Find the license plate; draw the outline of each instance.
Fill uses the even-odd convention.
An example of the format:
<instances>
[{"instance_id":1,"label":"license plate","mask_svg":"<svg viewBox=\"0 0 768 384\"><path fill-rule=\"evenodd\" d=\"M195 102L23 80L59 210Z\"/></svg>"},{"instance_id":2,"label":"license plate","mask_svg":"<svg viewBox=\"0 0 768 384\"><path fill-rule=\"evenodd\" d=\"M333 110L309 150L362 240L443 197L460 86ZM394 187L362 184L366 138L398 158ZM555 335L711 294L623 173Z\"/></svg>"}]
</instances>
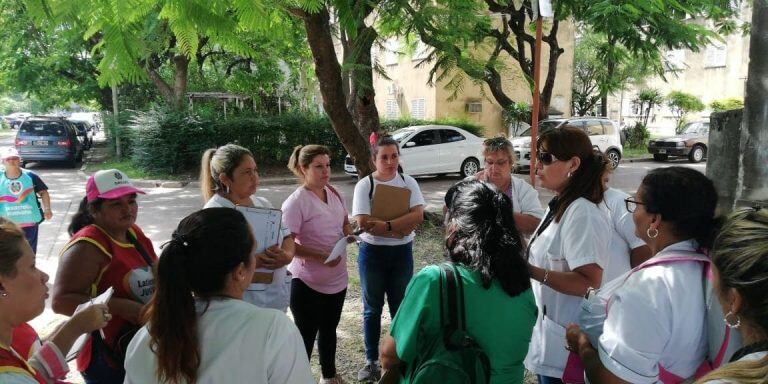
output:
<instances>
[{"instance_id":1,"label":"license plate","mask_svg":"<svg viewBox=\"0 0 768 384\"><path fill-rule=\"evenodd\" d=\"M664 149L660 149L658 150L659 154L666 154L666 150Z\"/></svg>"},{"instance_id":2,"label":"license plate","mask_svg":"<svg viewBox=\"0 0 768 384\"><path fill-rule=\"evenodd\" d=\"M49 144L49 142L47 141L36 141L35 140L34 145L41 146L48 146Z\"/></svg>"}]
</instances>

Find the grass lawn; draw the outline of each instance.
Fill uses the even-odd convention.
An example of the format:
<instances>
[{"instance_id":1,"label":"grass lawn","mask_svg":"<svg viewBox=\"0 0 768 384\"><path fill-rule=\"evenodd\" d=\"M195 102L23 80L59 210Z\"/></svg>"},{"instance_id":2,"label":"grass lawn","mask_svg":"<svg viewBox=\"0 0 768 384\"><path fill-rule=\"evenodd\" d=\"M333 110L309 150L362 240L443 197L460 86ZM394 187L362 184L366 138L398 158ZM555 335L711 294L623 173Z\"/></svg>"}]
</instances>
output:
<instances>
[{"instance_id":1,"label":"grass lawn","mask_svg":"<svg viewBox=\"0 0 768 384\"><path fill-rule=\"evenodd\" d=\"M623 158L630 159L628 158L648 157L652 156L648 152L647 147L625 147L623 151Z\"/></svg>"}]
</instances>

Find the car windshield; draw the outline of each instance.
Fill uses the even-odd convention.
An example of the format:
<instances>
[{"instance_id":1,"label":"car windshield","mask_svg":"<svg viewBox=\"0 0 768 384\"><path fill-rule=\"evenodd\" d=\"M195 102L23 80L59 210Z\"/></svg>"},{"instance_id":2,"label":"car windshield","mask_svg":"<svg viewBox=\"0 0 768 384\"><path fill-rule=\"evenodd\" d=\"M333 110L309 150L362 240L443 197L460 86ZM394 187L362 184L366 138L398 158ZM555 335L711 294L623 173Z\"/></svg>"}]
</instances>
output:
<instances>
[{"instance_id":1,"label":"car windshield","mask_svg":"<svg viewBox=\"0 0 768 384\"><path fill-rule=\"evenodd\" d=\"M416 129L409 127L405 128L402 128L396 131L391 135L393 139L399 143L407 136L414 132Z\"/></svg>"},{"instance_id":2,"label":"car windshield","mask_svg":"<svg viewBox=\"0 0 768 384\"><path fill-rule=\"evenodd\" d=\"M708 124L703 123L699 122L694 122L692 123L688 123L684 131L685 134L690 134L703 133L707 131L708 129Z\"/></svg>"},{"instance_id":3,"label":"car windshield","mask_svg":"<svg viewBox=\"0 0 768 384\"><path fill-rule=\"evenodd\" d=\"M539 123L539 135L556 127L563 122L561 121L543 121ZM532 128L529 128L519 135L519 136L524 137L530 137Z\"/></svg>"},{"instance_id":4,"label":"car windshield","mask_svg":"<svg viewBox=\"0 0 768 384\"><path fill-rule=\"evenodd\" d=\"M27 134L41 136L65 136L66 134L65 127L61 123L48 121L27 121L21 128L20 132Z\"/></svg>"}]
</instances>

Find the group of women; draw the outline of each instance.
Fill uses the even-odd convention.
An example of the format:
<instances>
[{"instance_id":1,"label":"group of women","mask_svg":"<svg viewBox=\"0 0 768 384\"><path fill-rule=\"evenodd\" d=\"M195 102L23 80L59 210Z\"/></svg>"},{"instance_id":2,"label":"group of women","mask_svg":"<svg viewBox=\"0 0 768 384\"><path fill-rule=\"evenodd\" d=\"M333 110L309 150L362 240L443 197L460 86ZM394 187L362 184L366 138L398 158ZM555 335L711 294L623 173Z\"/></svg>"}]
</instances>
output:
<instances>
[{"instance_id":1,"label":"group of women","mask_svg":"<svg viewBox=\"0 0 768 384\"><path fill-rule=\"evenodd\" d=\"M699 172L683 167L659 168L648 173L633 197L607 188L608 163L580 129L566 127L544 133L539 140L537 173L541 186L556 193L546 210L541 208L536 190L510 173L515 159L508 139L492 138L484 143L485 171L454 186L446 193L445 252L463 286L466 331L488 357L491 383L522 382L525 368L537 375L539 383L561 383L575 359L581 363L580 379L595 383L676 383L696 378L702 383L759 383L768 378L768 209L742 209L720 223L714 218L717 198L712 182ZM4 383L48 383L61 379L68 372L64 356L79 334L92 334L78 356L78 367L87 383L218 382L313 383L308 361L317 342L323 383L343 383L335 365L336 335L348 286L347 256L329 257L337 241L356 241L343 195L330 184L330 152L324 146L308 145L295 148L288 165L302 183L282 205L282 224L278 244L263 244L264 251L255 255L252 228L235 206L272 207L267 200L253 196L260 184L254 155L243 147L231 144L204 153L200 174L205 207L182 220L158 258L151 243L136 224L138 190L120 170L99 171L88 179L85 196L69 228L72 238L62 252L52 296L53 310L72 317L44 343L26 323L43 311L48 277L34 266L34 254L18 226L0 219L0 381ZM427 266L413 277L413 230L423 221L424 200L414 178L398 173L398 144L384 135L373 149L376 171L356 184L352 212L361 232L358 265L364 305L363 324L366 363L357 376L362 381L378 380L382 370L401 371L398 381L407 383L443 337L441 322L441 269ZM712 264L714 287L728 327L739 330L745 347L734 354L731 362L701 378L699 368L706 359L706 274ZM409 189L408 212L388 221L371 215L372 194L379 185ZM602 297L607 304L598 328L584 322L585 298ZM382 309L385 298L394 321L379 348ZM111 287L114 291L108 305L82 305ZM284 314L290 306L293 322Z\"/></svg>"}]
</instances>

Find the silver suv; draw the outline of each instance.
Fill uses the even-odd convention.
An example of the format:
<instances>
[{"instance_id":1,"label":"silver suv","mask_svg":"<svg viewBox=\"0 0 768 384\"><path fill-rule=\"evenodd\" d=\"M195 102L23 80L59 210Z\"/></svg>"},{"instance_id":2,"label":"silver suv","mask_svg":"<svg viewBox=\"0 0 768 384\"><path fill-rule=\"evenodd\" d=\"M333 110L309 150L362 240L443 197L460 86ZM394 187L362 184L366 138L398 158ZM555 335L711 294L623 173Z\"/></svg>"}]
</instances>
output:
<instances>
[{"instance_id":1,"label":"silver suv","mask_svg":"<svg viewBox=\"0 0 768 384\"><path fill-rule=\"evenodd\" d=\"M612 168L614 169L618 166L623 155L623 149L619 124L605 117L575 117L566 119L550 119L542 120L539 124L539 134L555 128L566 126L573 126L584 130L588 135L594 147L605 153L609 160ZM530 168L531 129L529 128L519 136L510 138L517 158L516 167L517 172Z\"/></svg>"}]
</instances>

